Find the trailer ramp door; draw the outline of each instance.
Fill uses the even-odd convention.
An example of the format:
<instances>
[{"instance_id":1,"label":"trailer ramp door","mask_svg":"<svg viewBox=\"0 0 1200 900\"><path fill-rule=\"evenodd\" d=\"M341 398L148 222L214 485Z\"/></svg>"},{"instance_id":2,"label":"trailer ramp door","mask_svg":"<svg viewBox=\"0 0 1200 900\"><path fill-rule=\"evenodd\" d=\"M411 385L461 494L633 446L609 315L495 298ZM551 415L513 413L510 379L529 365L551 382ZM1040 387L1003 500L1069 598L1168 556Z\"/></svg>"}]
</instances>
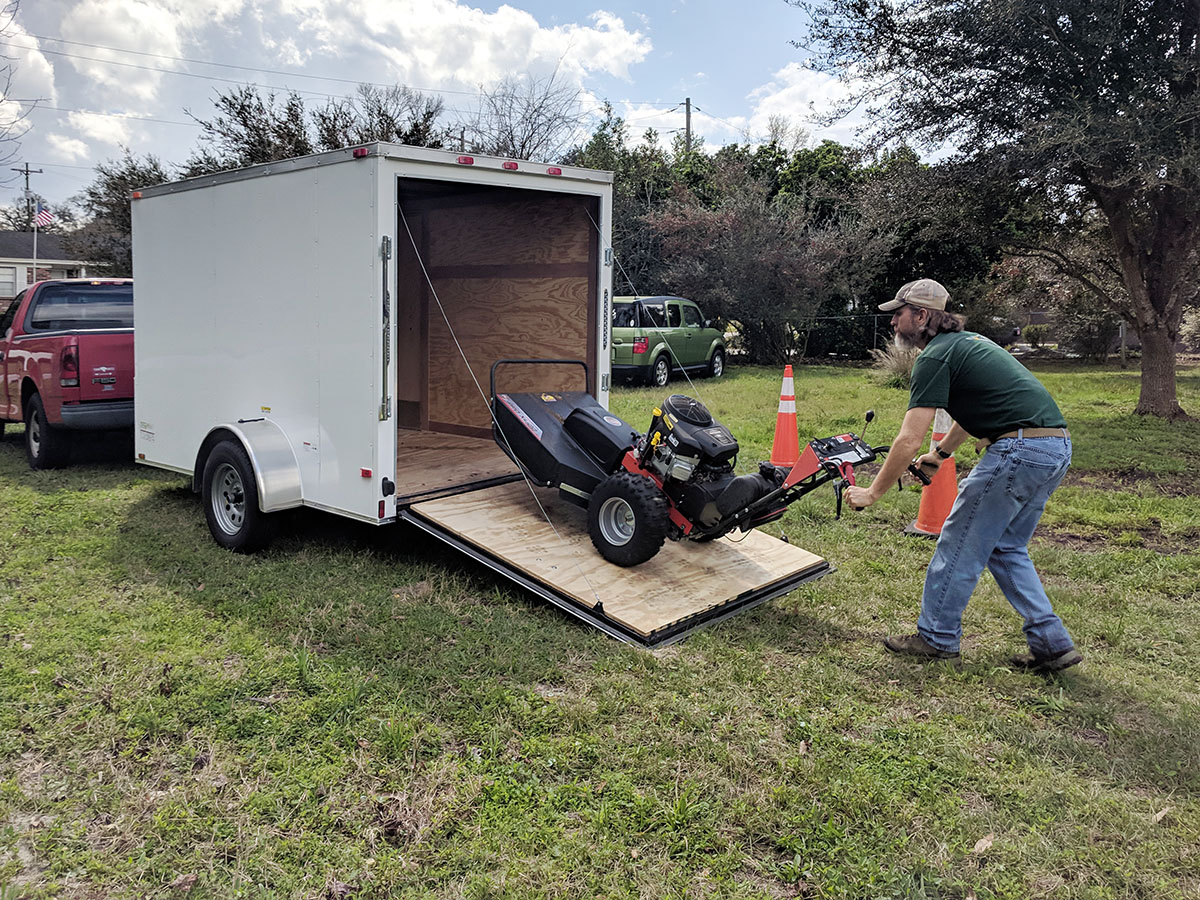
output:
<instances>
[{"instance_id":1,"label":"trailer ramp door","mask_svg":"<svg viewBox=\"0 0 1200 900\"><path fill-rule=\"evenodd\" d=\"M416 503L400 511L400 516L574 615L616 637L649 648L681 639L694 629L779 596L830 571L830 564L816 555L754 530L736 542L727 537L707 544L668 541L654 558L638 567L624 568L606 562L592 547L587 530L586 511L560 500L556 490L537 489L537 503L527 483L512 483ZM539 501L555 527L550 527L538 506Z\"/></svg>"}]
</instances>

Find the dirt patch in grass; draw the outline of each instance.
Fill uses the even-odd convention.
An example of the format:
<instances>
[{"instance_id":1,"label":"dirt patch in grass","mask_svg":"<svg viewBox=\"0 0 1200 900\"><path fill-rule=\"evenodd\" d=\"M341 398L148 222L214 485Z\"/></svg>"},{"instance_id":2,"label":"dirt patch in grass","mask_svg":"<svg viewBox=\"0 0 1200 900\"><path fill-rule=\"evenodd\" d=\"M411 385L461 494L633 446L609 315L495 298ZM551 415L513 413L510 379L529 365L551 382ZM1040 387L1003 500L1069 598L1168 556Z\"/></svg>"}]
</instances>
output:
<instances>
[{"instance_id":1,"label":"dirt patch in grass","mask_svg":"<svg viewBox=\"0 0 1200 900\"><path fill-rule=\"evenodd\" d=\"M1198 536L1193 534L1167 535L1157 528L1140 528L1127 530L1118 535L1097 533L1082 534L1065 529L1050 528L1043 525L1038 531L1035 539L1060 547L1082 552L1110 552L1117 548L1131 548L1144 549L1167 555L1194 553Z\"/></svg>"},{"instance_id":2,"label":"dirt patch in grass","mask_svg":"<svg viewBox=\"0 0 1200 900\"><path fill-rule=\"evenodd\" d=\"M1061 485L1110 491L1117 490L1133 494L1172 497L1196 496L1199 492L1194 482L1178 476L1150 473L1136 466L1131 466L1120 469L1100 472L1068 470Z\"/></svg>"}]
</instances>

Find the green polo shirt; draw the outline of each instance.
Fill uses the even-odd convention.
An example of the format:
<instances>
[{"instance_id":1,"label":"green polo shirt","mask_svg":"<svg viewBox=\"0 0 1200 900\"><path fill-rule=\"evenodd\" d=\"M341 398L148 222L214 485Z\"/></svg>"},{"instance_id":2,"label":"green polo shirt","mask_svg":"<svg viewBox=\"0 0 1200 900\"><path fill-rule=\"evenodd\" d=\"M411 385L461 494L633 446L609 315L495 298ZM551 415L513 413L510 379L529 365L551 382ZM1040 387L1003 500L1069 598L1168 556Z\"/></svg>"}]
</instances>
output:
<instances>
[{"instance_id":1,"label":"green polo shirt","mask_svg":"<svg viewBox=\"0 0 1200 900\"><path fill-rule=\"evenodd\" d=\"M1008 352L984 336L966 331L936 335L919 354L913 368L909 407L942 408L969 433L978 438L989 438L1020 428L1065 427L1065 419L1049 392L1027 369Z\"/></svg>"}]
</instances>

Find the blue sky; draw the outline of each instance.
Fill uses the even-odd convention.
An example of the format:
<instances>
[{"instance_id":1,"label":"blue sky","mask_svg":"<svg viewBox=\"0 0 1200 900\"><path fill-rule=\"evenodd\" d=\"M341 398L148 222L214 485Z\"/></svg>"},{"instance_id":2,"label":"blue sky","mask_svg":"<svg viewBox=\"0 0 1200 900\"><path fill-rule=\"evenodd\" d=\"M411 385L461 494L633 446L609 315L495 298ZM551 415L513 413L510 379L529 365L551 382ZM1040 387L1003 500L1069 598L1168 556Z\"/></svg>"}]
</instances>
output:
<instances>
[{"instance_id":1,"label":"blue sky","mask_svg":"<svg viewBox=\"0 0 1200 900\"><path fill-rule=\"evenodd\" d=\"M545 78L550 72L581 90L585 109L596 110L608 99L638 137L650 126L667 135L683 126L683 100L692 98L694 131L714 147L733 141L761 141L773 115L808 130L811 142L827 136L852 141L851 122L822 130L811 117L845 92L834 80L804 68L805 54L789 42L805 37L805 14L781 0L681 0L649 3L522 0L509 4L470 4L453 0L23 0L1 41L15 72L0 105L0 117L24 116L20 147L3 174L14 177L0 188L0 205L19 198L24 180L9 170L25 163L44 172L32 176L30 185L53 205L80 191L93 177L95 164L119 156L123 146L174 163L184 161L200 132L184 111L209 116L214 93L248 81L283 92L293 88L314 101L352 91L354 82L399 83L442 94L450 110L470 111L481 90L512 74Z\"/></svg>"}]
</instances>

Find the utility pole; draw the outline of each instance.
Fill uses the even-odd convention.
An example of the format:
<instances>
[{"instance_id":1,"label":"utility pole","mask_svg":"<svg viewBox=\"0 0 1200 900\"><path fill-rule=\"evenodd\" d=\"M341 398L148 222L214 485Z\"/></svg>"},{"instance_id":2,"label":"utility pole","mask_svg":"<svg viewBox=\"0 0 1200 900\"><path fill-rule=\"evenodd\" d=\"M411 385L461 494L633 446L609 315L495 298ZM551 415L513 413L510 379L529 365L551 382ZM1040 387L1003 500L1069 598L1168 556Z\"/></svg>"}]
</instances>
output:
<instances>
[{"instance_id":1,"label":"utility pole","mask_svg":"<svg viewBox=\"0 0 1200 900\"><path fill-rule=\"evenodd\" d=\"M683 145L685 151L691 152L691 97L684 97L683 105L685 110L684 117Z\"/></svg>"},{"instance_id":2,"label":"utility pole","mask_svg":"<svg viewBox=\"0 0 1200 900\"><path fill-rule=\"evenodd\" d=\"M40 174L44 171L40 169L30 169L28 162L25 162L22 168L14 168L10 170L24 175L24 196L26 200L27 212L31 226L33 221L32 205L32 196L29 179L31 174Z\"/></svg>"}]
</instances>

